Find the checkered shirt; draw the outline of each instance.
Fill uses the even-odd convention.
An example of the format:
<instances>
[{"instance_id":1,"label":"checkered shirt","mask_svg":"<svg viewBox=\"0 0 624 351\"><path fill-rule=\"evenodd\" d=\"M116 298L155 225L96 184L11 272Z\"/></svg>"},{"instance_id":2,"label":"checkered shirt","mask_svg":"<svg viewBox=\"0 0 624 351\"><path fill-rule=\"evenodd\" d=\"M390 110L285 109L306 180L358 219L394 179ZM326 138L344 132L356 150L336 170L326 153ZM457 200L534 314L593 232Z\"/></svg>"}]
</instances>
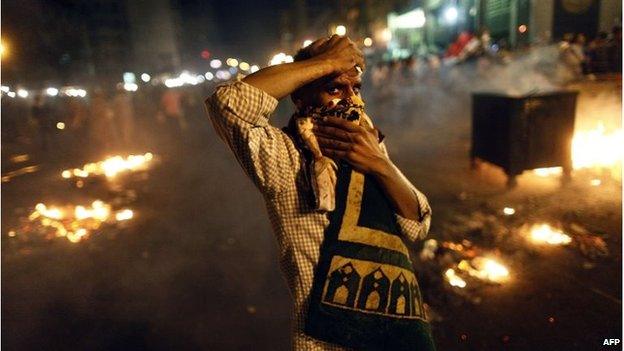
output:
<instances>
[{"instance_id":1,"label":"checkered shirt","mask_svg":"<svg viewBox=\"0 0 624 351\"><path fill-rule=\"evenodd\" d=\"M215 129L219 136L233 152L240 165L263 195L270 220L278 244L279 254L279 262L294 301L294 320L292 333L294 350L344 350L344 348L313 339L303 333L309 293L312 286L314 270L319 258L319 250L324 236L324 232L329 223L327 213L317 211L311 206L313 193L311 186L304 176L304 157L287 134L269 123L269 118L279 102L267 93L240 80L217 86L213 95L205 100L206 108ZM422 217L419 221L408 219L396 214L396 220L403 235L410 243L422 239L428 234L431 218L431 211L426 197L410 183L410 185L417 196ZM381 145L383 152L387 154L383 141Z\"/></svg>"}]
</instances>

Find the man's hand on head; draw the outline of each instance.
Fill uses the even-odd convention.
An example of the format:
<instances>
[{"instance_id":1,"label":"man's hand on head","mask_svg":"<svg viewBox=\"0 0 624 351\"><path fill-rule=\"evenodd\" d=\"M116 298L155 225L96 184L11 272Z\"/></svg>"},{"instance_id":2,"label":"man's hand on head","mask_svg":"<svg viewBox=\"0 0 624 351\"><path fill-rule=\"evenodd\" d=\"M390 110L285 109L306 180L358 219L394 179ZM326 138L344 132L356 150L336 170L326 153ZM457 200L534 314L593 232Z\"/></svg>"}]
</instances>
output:
<instances>
[{"instance_id":1,"label":"man's hand on head","mask_svg":"<svg viewBox=\"0 0 624 351\"><path fill-rule=\"evenodd\" d=\"M313 59L321 61L326 61L330 63L333 69L333 74L341 74L347 72L357 66L364 70L365 66L364 54L358 49L356 44L346 36L333 35L329 38L322 38L317 40L310 44L310 49L313 54Z\"/></svg>"},{"instance_id":2,"label":"man's hand on head","mask_svg":"<svg viewBox=\"0 0 624 351\"><path fill-rule=\"evenodd\" d=\"M327 156L331 158L342 159L348 162L358 171L365 174L381 174L386 172L391 165L390 161L383 152L379 144L379 132L374 128L361 126L354 123L338 117L327 117L323 120L315 124L313 131L316 136L323 155Z\"/></svg>"}]
</instances>

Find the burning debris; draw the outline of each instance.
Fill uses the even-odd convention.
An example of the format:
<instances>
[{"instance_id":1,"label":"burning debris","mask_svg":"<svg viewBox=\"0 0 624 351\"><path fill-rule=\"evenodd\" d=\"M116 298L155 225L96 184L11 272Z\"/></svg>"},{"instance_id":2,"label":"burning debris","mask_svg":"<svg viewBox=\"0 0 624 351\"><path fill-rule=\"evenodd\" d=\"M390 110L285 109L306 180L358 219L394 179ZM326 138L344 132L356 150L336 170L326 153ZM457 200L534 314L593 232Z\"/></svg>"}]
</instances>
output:
<instances>
[{"instance_id":1,"label":"burning debris","mask_svg":"<svg viewBox=\"0 0 624 351\"><path fill-rule=\"evenodd\" d=\"M454 219L444 224L440 230L441 237L451 240L440 240L430 239L426 241L419 255L421 262L421 273L425 275L424 280L440 289L437 293L445 295L444 299L467 301L478 304L482 301L481 294L486 286L501 285L511 282L513 278L512 272L505 262L511 263L518 257L538 254L539 247L548 246L568 246L578 248L582 255L591 259L607 256L608 252L604 239L599 235L592 234L585 228L575 223L564 225L541 222L537 220L518 217L516 208L509 206L502 207L495 206L492 208L475 211L467 215L455 215ZM452 240L459 237L471 239Z\"/></svg>"},{"instance_id":2,"label":"burning debris","mask_svg":"<svg viewBox=\"0 0 624 351\"><path fill-rule=\"evenodd\" d=\"M121 222L128 221L134 217L134 212L130 209L126 208L114 210L112 205L100 200L95 200L89 205L85 206L81 205L51 206L41 203L37 204L34 209L28 217L21 220L22 224L20 229L9 231L9 237L20 237L24 235L39 234L48 240L62 237L73 243L77 243L83 241L96 232L105 228L117 226Z\"/></svg>"},{"instance_id":3,"label":"burning debris","mask_svg":"<svg viewBox=\"0 0 624 351\"><path fill-rule=\"evenodd\" d=\"M507 267L495 259L488 257L490 254L485 253L483 249L478 247L468 240L463 240L462 243L458 243L449 241L442 242L441 246L444 250L454 252L454 255L448 255L444 261L456 262L444 272L444 279L452 286L462 288L467 287L467 281L478 281L482 283L499 284L506 282L510 279L510 273Z\"/></svg>"},{"instance_id":4,"label":"burning debris","mask_svg":"<svg viewBox=\"0 0 624 351\"><path fill-rule=\"evenodd\" d=\"M77 178L85 178L93 176L104 176L108 179L113 178L123 173L147 170L154 159L154 155L149 152L142 155L130 155L124 159L122 156L117 155L98 162L85 164L82 168L77 168L65 170L61 173L61 176L66 179Z\"/></svg>"},{"instance_id":5,"label":"burning debris","mask_svg":"<svg viewBox=\"0 0 624 351\"><path fill-rule=\"evenodd\" d=\"M494 259L480 256L478 256L469 261L467 260L462 260L457 266L458 269L470 275L483 281L494 283L502 283L508 280L510 275L509 271L505 266Z\"/></svg>"},{"instance_id":6,"label":"burning debris","mask_svg":"<svg viewBox=\"0 0 624 351\"><path fill-rule=\"evenodd\" d=\"M529 237L532 242L540 244L559 245L567 245L573 240L570 236L564 233L560 229L554 228L548 224L544 223L540 224L534 224L529 230Z\"/></svg>"}]
</instances>

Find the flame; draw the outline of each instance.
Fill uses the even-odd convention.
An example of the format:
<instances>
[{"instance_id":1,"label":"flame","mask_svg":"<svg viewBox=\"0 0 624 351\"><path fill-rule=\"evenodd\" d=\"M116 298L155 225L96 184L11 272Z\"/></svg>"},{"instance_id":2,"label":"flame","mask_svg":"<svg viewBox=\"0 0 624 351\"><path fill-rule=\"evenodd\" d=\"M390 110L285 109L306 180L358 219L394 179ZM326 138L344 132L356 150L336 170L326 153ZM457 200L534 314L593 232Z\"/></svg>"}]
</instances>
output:
<instances>
[{"instance_id":1,"label":"flame","mask_svg":"<svg viewBox=\"0 0 624 351\"><path fill-rule=\"evenodd\" d=\"M555 175L559 175L562 174L562 167L552 167L548 168L538 168L533 170L534 174L541 177L547 177Z\"/></svg>"},{"instance_id":2,"label":"flame","mask_svg":"<svg viewBox=\"0 0 624 351\"><path fill-rule=\"evenodd\" d=\"M546 243L552 245L567 245L572 241L571 237L561 231L561 230L554 228L547 224L536 224L531 227L529 232L530 234L530 239L536 243Z\"/></svg>"},{"instance_id":3,"label":"flame","mask_svg":"<svg viewBox=\"0 0 624 351\"><path fill-rule=\"evenodd\" d=\"M573 169L598 167L605 168L613 167L622 162L624 146L624 134L621 128L614 131L607 133L603 123L599 122L596 129L585 131L576 132L572 141Z\"/></svg>"},{"instance_id":4,"label":"flame","mask_svg":"<svg viewBox=\"0 0 624 351\"><path fill-rule=\"evenodd\" d=\"M110 224L128 220L134 218L134 212L130 209L124 209L117 211L113 211L111 205L100 200L95 200L91 204L86 206L80 205L74 206L70 205L62 207L50 206L40 203L35 206L34 210L28 217L29 221L47 228L51 229L55 237L64 237L72 243L76 243L88 238L91 233L99 228L106 223ZM18 233L11 231L13 237Z\"/></svg>"},{"instance_id":5,"label":"flame","mask_svg":"<svg viewBox=\"0 0 624 351\"><path fill-rule=\"evenodd\" d=\"M462 278L457 275L454 269L450 268L445 272L445 277L451 286L453 286L461 288L465 288L466 286L466 282Z\"/></svg>"},{"instance_id":6,"label":"flame","mask_svg":"<svg viewBox=\"0 0 624 351\"><path fill-rule=\"evenodd\" d=\"M624 155L624 134L621 128L610 132L607 132L602 121L600 121L595 129L576 132L572 140L572 157L573 169L598 168L609 168L613 169L621 166ZM562 167L551 167L534 169L533 172L540 177L547 177L562 174Z\"/></svg>"},{"instance_id":7,"label":"flame","mask_svg":"<svg viewBox=\"0 0 624 351\"><path fill-rule=\"evenodd\" d=\"M469 261L463 260L457 265L458 269L467 273L471 276L475 277L479 279L499 283L508 280L510 275L509 271L505 266L493 259L479 256Z\"/></svg>"},{"instance_id":8,"label":"flame","mask_svg":"<svg viewBox=\"0 0 624 351\"><path fill-rule=\"evenodd\" d=\"M115 216L117 221L123 221L128 220L133 218L134 214L132 210L128 209L124 209L124 210L117 212Z\"/></svg>"},{"instance_id":9,"label":"flame","mask_svg":"<svg viewBox=\"0 0 624 351\"><path fill-rule=\"evenodd\" d=\"M73 177L84 178L94 175L104 175L108 178L112 178L123 172L145 170L154 157L152 153L148 152L143 155L130 155L125 158L119 155L108 158L102 161L86 164L81 168L75 168L71 170L65 170L60 174L63 178L68 179Z\"/></svg>"}]
</instances>

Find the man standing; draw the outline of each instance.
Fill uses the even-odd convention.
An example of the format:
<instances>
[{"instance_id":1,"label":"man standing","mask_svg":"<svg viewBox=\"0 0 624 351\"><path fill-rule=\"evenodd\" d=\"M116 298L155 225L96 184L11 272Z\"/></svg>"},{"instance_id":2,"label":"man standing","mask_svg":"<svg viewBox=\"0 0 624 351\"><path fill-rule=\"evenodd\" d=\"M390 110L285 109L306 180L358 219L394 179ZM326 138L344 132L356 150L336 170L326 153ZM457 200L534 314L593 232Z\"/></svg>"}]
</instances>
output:
<instances>
[{"instance_id":1,"label":"man standing","mask_svg":"<svg viewBox=\"0 0 624 351\"><path fill-rule=\"evenodd\" d=\"M340 350L346 348L432 350L433 344L422 306L422 301L405 242L414 242L425 237L430 226L431 212L426 197L413 186L390 160L379 132L374 128L336 117L317 119L313 131L323 154L337 161L336 208L333 212L320 211L315 207L314 192L310 182L308 152L300 144L294 128L277 129L269 124L269 119L280 99L290 95L300 114L312 107L324 108L337 99L348 101L360 94L361 77L364 61L362 54L350 39L335 35L330 38L319 39L300 51L295 57L295 62L265 68L240 80L217 87L215 93L206 100L207 110L218 135L225 141L246 173L262 193L278 243L280 264L294 299L293 347L297 350Z\"/></svg>"}]
</instances>

